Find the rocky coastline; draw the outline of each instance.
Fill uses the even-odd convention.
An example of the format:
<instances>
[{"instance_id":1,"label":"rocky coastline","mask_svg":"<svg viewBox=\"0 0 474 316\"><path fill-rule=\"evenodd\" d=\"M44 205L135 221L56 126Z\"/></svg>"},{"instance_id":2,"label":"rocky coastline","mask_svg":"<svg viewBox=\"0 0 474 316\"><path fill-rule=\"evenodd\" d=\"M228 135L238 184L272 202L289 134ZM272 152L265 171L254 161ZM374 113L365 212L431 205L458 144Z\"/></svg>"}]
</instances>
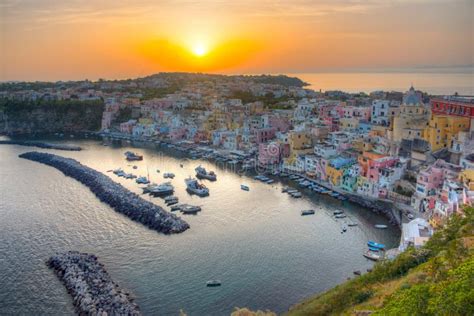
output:
<instances>
[{"instance_id":1,"label":"rocky coastline","mask_svg":"<svg viewBox=\"0 0 474 316\"><path fill-rule=\"evenodd\" d=\"M190 227L188 223L174 214L168 212L159 206L147 201L119 184L113 181L107 176L93 169L83 165L74 159L62 157L57 155L47 153L35 152L28 152L19 155L19 157L48 165L57 169L64 173L65 175L73 178L87 186L101 201L107 203L116 211L127 216L131 219L159 232L166 234L180 233L186 230Z\"/></svg>"},{"instance_id":2,"label":"rocky coastline","mask_svg":"<svg viewBox=\"0 0 474 316\"><path fill-rule=\"evenodd\" d=\"M137 304L133 302L131 295L119 287L111 278L104 267L93 254L82 253L75 251L69 251L62 253L58 253L48 259L46 263L49 268L53 269L58 278L62 281L68 292L72 297L76 312L80 315L142 315Z\"/></svg>"},{"instance_id":3,"label":"rocky coastline","mask_svg":"<svg viewBox=\"0 0 474 316\"><path fill-rule=\"evenodd\" d=\"M18 145L23 146L36 147L44 149L52 149L68 151L80 151L83 149L79 146L70 145L64 144L56 144L40 142L29 141L13 140L0 140L0 145Z\"/></svg>"}]
</instances>

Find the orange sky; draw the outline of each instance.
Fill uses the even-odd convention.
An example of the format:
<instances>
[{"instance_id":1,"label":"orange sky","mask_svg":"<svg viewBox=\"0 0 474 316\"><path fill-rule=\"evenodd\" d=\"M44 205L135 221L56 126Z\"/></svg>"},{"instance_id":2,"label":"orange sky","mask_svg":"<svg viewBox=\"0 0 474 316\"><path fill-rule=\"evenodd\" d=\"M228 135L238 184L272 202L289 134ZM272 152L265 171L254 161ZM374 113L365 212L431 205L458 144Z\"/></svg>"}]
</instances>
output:
<instances>
[{"instance_id":1,"label":"orange sky","mask_svg":"<svg viewBox=\"0 0 474 316\"><path fill-rule=\"evenodd\" d=\"M0 0L0 80L65 80L69 79L126 78L140 76L162 71L192 71L234 73L292 73L322 71L339 71L363 68L375 69L467 65L474 65L473 11L474 0L365 0L324 0L320 1L302 0L285 1L257 0L230 1L222 0L163 0L159 1L141 0L62 1L58 0ZM197 47L206 52L202 57L192 53Z\"/></svg>"}]
</instances>

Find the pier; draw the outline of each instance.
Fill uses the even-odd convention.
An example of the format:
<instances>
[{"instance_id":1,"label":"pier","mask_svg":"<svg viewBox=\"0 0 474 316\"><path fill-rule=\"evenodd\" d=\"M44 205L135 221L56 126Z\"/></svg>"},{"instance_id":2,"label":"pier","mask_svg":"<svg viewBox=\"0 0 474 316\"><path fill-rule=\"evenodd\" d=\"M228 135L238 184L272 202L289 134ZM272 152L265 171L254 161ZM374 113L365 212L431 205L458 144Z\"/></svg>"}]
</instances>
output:
<instances>
[{"instance_id":1,"label":"pier","mask_svg":"<svg viewBox=\"0 0 474 316\"><path fill-rule=\"evenodd\" d=\"M54 154L35 152L28 152L19 155L19 157L48 165L57 169L64 173L65 175L73 178L87 186L101 201L107 203L116 211L152 229L165 234L181 233L190 227L188 223L174 214L168 212L159 206L147 201L119 184L113 181L107 176L93 169L83 165L74 159L62 157Z\"/></svg>"},{"instance_id":2,"label":"pier","mask_svg":"<svg viewBox=\"0 0 474 316\"><path fill-rule=\"evenodd\" d=\"M101 263L100 263L95 255L73 251L69 251L64 253L58 253L48 259L46 263L49 268L53 269L58 278L62 281L68 292L72 297L76 312L80 315L142 315L137 304L133 302L130 294L119 287L111 278Z\"/></svg>"},{"instance_id":3,"label":"pier","mask_svg":"<svg viewBox=\"0 0 474 316\"><path fill-rule=\"evenodd\" d=\"M44 149L52 149L68 151L81 151L82 149L81 147L72 145L62 144L57 144L38 142L31 141L11 140L0 140L0 144L7 145L18 145L23 146L36 147Z\"/></svg>"}]
</instances>

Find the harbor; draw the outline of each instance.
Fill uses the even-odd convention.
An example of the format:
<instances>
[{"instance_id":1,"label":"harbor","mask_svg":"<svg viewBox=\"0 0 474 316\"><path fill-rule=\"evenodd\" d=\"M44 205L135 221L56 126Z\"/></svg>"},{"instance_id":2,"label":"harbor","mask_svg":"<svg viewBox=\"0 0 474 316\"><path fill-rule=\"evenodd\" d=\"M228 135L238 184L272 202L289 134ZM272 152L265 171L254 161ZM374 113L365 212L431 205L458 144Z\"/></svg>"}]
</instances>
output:
<instances>
[{"instance_id":1,"label":"harbor","mask_svg":"<svg viewBox=\"0 0 474 316\"><path fill-rule=\"evenodd\" d=\"M192 159L156 149L116 145L102 146L100 142L89 140L78 140L74 143L85 149L78 152L54 152L59 155L73 159L105 175L140 197L184 219L192 228L183 233L165 236L112 211L109 205L103 203L84 185L53 168L17 158L28 149L20 146L5 146L2 158L2 173L9 188L1 205L2 210L12 204L18 205L13 216L8 212L1 218L2 238L7 241L2 247L3 251L14 254L5 271L21 266L22 273L18 282L42 279L39 299L50 302L47 307L43 303L41 313L54 314L54 310L74 310L68 304L70 298L48 273L35 266L53 252L75 249L96 254L105 265L114 281L133 292L143 314L175 314L181 309L190 314L222 315L231 313L233 306L265 307L280 313L296 302L312 294L329 288L353 276L353 271L367 271L374 263L363 256L369 240L385 244L389 249L397 246L401 236L396 227L389 224L385 217L350 202L340 200L328 194L310 194L293 181L267 183L253 178L252 174L240 174L218 162L210 162L205 159ZM215 171L217 181L200 180L209 190L209 196L202 197L188 193L184 179L196 177L196 168L200 165L208 171ZM146 177L151 183L162 184L168 182L173 186L173 195L178 200L176 204L168 206L164 197L142 193L147 184L135 183L139 177ZM15 231L9 228L29 225L29 243L18 241ZM127 150L143 156L143 160L129 162L123 156ZM118 169L136 175L137 179L128 179L106 171ZM28 203L13 202L30 186ZM286 186L303 194L300 198L294 198L281 190ZM28 303L28 295L14 288L9 292ZM205 284L210 280L219 280L223 285L209 289ZM339 219L332 213L340 209L347 217ZM286 287L285 300L281 299L278 288ZM303 210L315 210L311 216L300 216ZM12 238L16 240L17 250L10 249ZM387 229L376 229L375 224L387 225ZM163 173L173 173L175 178L165 178ZM53 300L44 297L51 295L57 298ZM189 214L179 211L181 206ZM238 293L237 289L242 289L246 292ZM242 189L241 184L250 190Z\"/></svg>"}]
</instances>

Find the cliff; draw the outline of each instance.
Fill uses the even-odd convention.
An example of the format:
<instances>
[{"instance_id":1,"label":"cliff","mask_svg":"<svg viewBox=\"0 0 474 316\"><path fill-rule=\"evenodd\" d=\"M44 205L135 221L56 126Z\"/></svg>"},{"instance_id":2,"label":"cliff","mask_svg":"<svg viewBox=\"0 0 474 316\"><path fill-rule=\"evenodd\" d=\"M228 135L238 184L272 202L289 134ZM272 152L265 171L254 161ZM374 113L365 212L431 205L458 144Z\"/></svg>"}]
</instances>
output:
<instances>
[{"instance_id":1,"label":"cliff","mask_svg":"<svg viewBox=\"0 0 474 316\"><path fill-rule=\"evenodd\" d=\"M474 208L466 208L464 216L453 216L446 227L436 233L424 247L417 249L409 249L392 261L388 261L377 263L372 271L338 286L326 292L309 299L295 306L289 310L288 315L444 315L474 315Z\"/></svg>"},{"instance_id":2,"label":"cliff","mask_svg":"<svg viewBox=\"0 0 474 316\"><path fill-rule=\"evenodd\" d=\"M9 100L4 99L0 101L0 134L17 134L67 132L95 131L100 129L102 113L104 110L104 104L102 100L86 101L73 100L65 101L31 101Z\"/></svg>"}]
</instances>

